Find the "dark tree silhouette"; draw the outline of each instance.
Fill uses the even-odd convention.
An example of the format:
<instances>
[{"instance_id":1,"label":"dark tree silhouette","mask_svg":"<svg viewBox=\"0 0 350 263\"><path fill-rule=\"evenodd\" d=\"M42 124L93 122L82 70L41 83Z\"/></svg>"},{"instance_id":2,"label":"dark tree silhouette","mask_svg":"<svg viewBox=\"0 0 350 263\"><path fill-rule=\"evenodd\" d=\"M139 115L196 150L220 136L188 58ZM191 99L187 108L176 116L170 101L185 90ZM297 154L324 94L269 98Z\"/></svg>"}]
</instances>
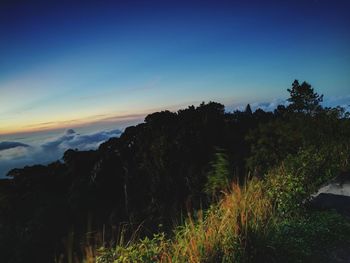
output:
<instances>
[{"instance_id":1,"label":"dark tree silhouette","mask_svg":"<svg viewBox=\"0 0 350 263\"><path fill-rule=\"evenodd\" d=\"M244 112L248 115L252 115L252 112L250 104L247 104L247 105Z\"/></svg>"},{"instance_id":2,"label":"dark tree silhouette","mask_svg":"<svg viewBox=\"0 0 350 263\"><path fill-rule=\"evenodd\" d=\"M304 81L301 85L298 80L295 80L292 85L292 88L287 90L290 94L290 98L287 100L291 103L289 104L288 109L294 112L310 114L313 114L317 112L322 108L320 104L323 100L323 96L316 93L309 83Z\"/></svg>"}]
</instances>

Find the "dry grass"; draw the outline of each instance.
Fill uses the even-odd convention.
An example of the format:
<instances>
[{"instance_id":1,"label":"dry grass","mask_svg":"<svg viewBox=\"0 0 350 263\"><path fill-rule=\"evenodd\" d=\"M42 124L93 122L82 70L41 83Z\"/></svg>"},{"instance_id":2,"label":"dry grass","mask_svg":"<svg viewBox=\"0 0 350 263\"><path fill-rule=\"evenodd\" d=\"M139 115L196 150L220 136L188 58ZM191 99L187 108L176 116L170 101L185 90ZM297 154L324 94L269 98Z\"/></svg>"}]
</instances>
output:
<instances>
[{"instance_id":1,"label":"dry grass","mask_svg":"<svg viewBox=\"0 0 350 263\"><path fill-rule=\"evenodd\" d=\"M97 258L97 262L164 262L168 263L179 262L199 263L200 262L249 262L249 258L252 258L261 245L265 246L264 240L274 223L274 211L272 203L264 191L263 182L256 179L252 179L246 183L243 187L233 183L230 190L226 191L220 201L205 212L200 211L194 216L189 216L185 224L175 229L173 239L167 240L163 234L157 235L152 239L146 239L134 242L127 245L120 245L113 249L103 249L98 252L89 250L86 252L87 258L85 262L91 263Z\"/></svg>"},{"instance_id":2,"label":"dry grass","mask_svg":"<svg viewBox=\"0 0 350 263\"><path fill-rule=\"evenodd\" d=\"M270 227L273 222L273 207L271 202L264 192L262 183L254 178L242 187L234 183L230 191L226 193L218 205L214 206L204 215L200 212L196 221L190 218L187 223L176 231L176 236L171 246L172 252L172 256L170 262L213 262L228 261L233 262L243 258L248 250L251 254L251 236L263 236L268 232Z\"/></svg>"}]
</instances>

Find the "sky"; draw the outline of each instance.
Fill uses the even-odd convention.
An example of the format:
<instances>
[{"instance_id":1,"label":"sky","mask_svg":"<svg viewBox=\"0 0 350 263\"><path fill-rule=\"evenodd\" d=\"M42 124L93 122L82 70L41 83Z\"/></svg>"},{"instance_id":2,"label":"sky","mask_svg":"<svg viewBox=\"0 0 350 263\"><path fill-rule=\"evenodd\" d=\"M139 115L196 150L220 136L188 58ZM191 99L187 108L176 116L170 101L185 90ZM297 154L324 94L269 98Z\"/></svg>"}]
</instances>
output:
<instances>
[{"instance_id":1,"label":"sky","mask_svg":"<svg viewBox=\"0 0 350 263\"><path fill-rule=\"evenodd\" d=\"M69 1L1 1L0 9L0 134L66 127L113 118L140 119L145 113L164 108L177 108L202 101L215 100L227 105L270 100L287 97L286 90L294 79L305 80L326 96L343 96L350 93L350 17L348 13L350 2L346 0L289 1L149 1L86 1L80 3Z\"/></svg>"},{"instance_id":2,"label":"sky","mask_svg":"<svg viewBox=\"0 0 350 263\"><path fill-rule=\"evenodd\" d=\"M10 141L24 144L39 137L34 144L41 147L49 140L54 141L64 136L69 129L74 129L76 137L110 132L142 121L147 113L165 109L175 110L204 101L216 101L225 104L228 110L250 103L255 107L267 109L276 105L288 97L287 91L294 79L310 82L317 92L324 94L326 105L350 105L350 0L301 0L189 1L151 1L124 0L114 1L29 1L5 0L0 2L0 142ZM5 155L3 151L18 149L29 151L28 147L18 145L10 149L0 150L0 168Z\"/></svg>"}]
</instances>

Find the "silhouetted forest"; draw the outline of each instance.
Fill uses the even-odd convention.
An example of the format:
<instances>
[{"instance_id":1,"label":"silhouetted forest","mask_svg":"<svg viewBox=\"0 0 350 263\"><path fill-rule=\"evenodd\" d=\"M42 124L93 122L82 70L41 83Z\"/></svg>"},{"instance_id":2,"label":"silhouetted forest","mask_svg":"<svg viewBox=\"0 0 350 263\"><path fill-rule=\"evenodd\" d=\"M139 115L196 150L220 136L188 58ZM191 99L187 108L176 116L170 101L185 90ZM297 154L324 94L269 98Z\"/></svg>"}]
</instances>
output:
<instances>
[{"instance_id":1,"label":"silhouetted forest","mask_svg":"<svg viewBox=\"0 0 350 263\"><path fill-rule=\"evenodd\" d=\"M282 163L296 163L302 166L308 153L318 153L323 162L320 166L317 158L312 157L315 176L306 178L302 185L307 185L304 195L300 194L297 198L303 198L329 179L349 169L350 124L349 115L341 108L325 108L321 106L323 96L316 93L308 83L295 81L289 90L288 106L279 105L272 113L258 109L253 112L249 104L244 111L227 112L222 104L214 102L202 103L198 107L190 106L177 112L163 111L148 115L143 123L126 128L121 137L108 140L96 150L86 151L68 150L64 153L63 161L57 161L45 166L37 165L13 170L8 173L9 179L0 180L0 253L2 262L52 262L61 254L65 253L70 245L77 252L87 243L93 242L97 235L103 233L103 239L107 244L122 227L128 226L128 234L132 233L142 225L139 235L146 236L160 230L168 232L190 211L207 208L224 185L233 181L243 183L247 177L263 178ZM215 173L224 166L226 172Z\"/></svg>"}]
</instances>

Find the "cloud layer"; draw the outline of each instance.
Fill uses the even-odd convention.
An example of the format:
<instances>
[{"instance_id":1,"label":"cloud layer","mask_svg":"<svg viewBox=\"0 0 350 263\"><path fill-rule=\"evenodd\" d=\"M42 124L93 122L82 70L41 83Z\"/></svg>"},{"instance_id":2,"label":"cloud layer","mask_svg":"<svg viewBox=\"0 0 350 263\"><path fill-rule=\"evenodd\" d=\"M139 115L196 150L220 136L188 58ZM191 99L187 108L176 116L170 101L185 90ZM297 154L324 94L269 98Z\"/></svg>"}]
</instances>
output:
<instances>
[{"instance_id":1,"label":"cloud layer","mask_svg":"<svg viewBox=\"0 0 350 263\"><path fill-rule=\"evenodd\" d=\"M0 151L6 150L18 147L29 147L29 145L23 143L17 142L13 142L3 141L5 142L0 142Z\"/></svg>"},{"instance_id":2,"label":"cloud layer","mask_svg":"<svg viewBox=\"0 0 350 263\"><path fill-rule=\"evenodd\" d=\"M22 167L26 165L41 164L46 164L61 158L64 152L68 149L74 149L85 150L96 149L102 143L112 137L118 137L122 133L120 130L102 131L96 133L80 135L73 130L69 129L55 138L52 138L47 141L38 141L37 144L29 145L19 142L0 142L0 178L5 176L10 169Z\"/></svg>"},{"instance_id":3,"label":"cloud layer","mask_svg":"<svg viewBox=\"0 0 350 263\"><path fill-rule=\"evenodd\" d=\"M350 93L349 95L343 96L336 96L327 98L326 97L322 103L322 106L327 107L335 107L339 106L343 107L346 111L350 112ZM286 106L290 103L285 99L284 99L277 98L273 100L268 102L256 102L250 103L252 110L254 111L259 108L265 111L274 111L277 107L278 105L282 105ZM247 105L233 105L227 108L230 110L244 110L246 106Z\"/></svg>"}]
</instances>

